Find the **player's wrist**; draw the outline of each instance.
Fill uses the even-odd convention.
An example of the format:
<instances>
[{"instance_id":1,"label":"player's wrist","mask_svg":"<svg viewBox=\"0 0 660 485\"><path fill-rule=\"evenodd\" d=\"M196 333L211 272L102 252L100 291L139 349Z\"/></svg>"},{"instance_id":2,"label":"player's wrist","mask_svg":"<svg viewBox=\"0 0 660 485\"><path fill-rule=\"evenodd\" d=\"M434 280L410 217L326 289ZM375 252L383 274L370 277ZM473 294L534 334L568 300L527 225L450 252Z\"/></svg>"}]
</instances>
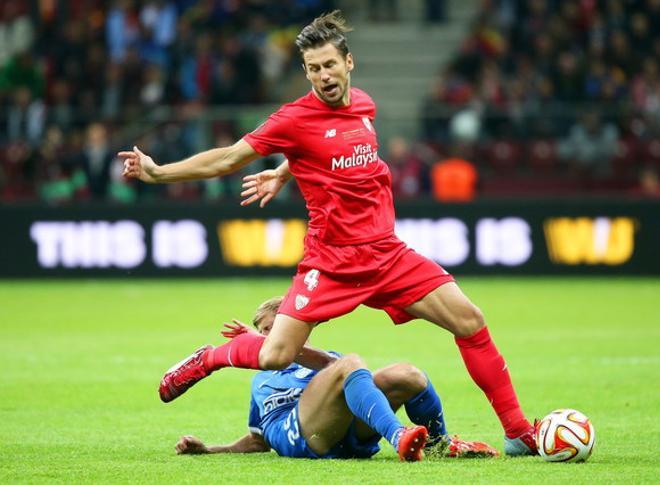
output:
<instances>
[{"instance_id":1,"label":"player's wrist","mask_svg":"<svg viewBox=\"0 0 660 485\"><path fill-rule=\"evenodd\" d=\"M286 183L290 179L292 175L291 174L288 170L284 170L280 167L279 166L276 170L276 175L278 179L282 184Z\"/></svg>"},{"instance_id":2,"label":"player's wrist","mask_svg":"<svg viewBox=\"0 0 660 485\"><path fill-rule=\"evenodd\" d=\"M154 164L147 173L152 179L154 183L162 183L165 175L162 167L154 163Z\"/></svg>"}]
</instances>

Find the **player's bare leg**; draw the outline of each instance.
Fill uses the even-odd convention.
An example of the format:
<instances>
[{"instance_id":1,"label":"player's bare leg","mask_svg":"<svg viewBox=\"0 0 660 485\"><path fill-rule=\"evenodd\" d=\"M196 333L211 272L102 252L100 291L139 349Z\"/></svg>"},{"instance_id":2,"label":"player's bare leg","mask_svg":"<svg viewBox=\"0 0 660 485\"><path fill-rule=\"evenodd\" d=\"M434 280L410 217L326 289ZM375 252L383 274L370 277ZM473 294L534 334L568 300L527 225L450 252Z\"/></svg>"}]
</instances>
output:
<instances>
[{"instance_id":1,"label":"player's bare leg","mask_svg":"<svg viewBox=\"0 0 660 485\"><path fill-rule=\"evenodd\" d=\"M327 453L333 446L341 440L348 430L354 417L347 405L344 397L343 386L344 380L352 371L364 367L360 359L350 355L342 358L317 374L311 381L301 396L299 403L299 418L303 435L312 450L319 455Z\"/></svg>"},{"instance_id":2,"label":"player's bare leg","mask_svg":"<svg viewBox=\"0 0 660 485\"><path fill-rule=\"evenodd\" d=\"M354 417L358 416L370 423L371 429L377 429L379 434L386 437L397 450L402 460L416 461L422 458L421 452L426 440L426 429L421 426L410 428L404 428L392 412L386 399L375 386L362 360L356 355L346 355L316 375L302 394L299 403L299 418L303 435L311 449L318 454L325 454L345 436ZM356 390L359 394L364 388L365 394L374 399L374 390L381 398L356 402ZM365 380L372 382L368 386L363 386ZM363 405L367 403L371 404L367 411Z\"/></svg>"},{"instance_id":3,"label":"player's bare leg","mask_svg":"<svg viewBox=\"0 0 660 485\"><path fill-rule=\"evenodd\" d=\"M277 314L272 327L263 344L259 353L259 365L261 369L268 370L277 370L286 368L292 363L300 353L316 323L308 323L283 314Z\"/></svg>"},{"instance_id":4,"label":"player's bare leg","mask_svg":"<svg viewBox=\"0 0 660 485\"><path fill-rule=\"evenodd\" d=\"M509 455L537 454L533 436L533 427L525 417L520 407L505 361L493 343L480 310L466 297L455 283L447 283L437 288L418 301L405 309L410 314L431 322L448 330L453 334L469 373L477 385L483 390L501 422L505 432L505 450Z\"/></svg>"},{"instance_id":5,"label":"player's bare leg","mask_svg":"<svg viewBox=\"0 0 660 485\"><path fill-rule=\"evenodd\" d=\"M467 337L474 334L485 326L484 318L480 310L465 296L456 283L451 282L442 285L405 309L410 314L428 321L448 330L456 337Z\"/></svg>"}]
</instances>

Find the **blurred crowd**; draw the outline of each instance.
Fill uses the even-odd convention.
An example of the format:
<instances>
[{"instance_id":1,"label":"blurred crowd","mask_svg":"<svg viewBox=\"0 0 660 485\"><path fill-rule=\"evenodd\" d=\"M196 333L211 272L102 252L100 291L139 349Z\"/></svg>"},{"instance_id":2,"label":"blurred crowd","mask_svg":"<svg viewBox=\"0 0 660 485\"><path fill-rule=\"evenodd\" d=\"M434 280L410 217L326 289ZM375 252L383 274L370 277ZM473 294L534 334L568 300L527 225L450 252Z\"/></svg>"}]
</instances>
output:
<instances>
[{"instance_id":1,"label":"blurred crowd","mask_svg":"<svg viewBox=\"0 0 660 485\"><path fill-rule=\"evenodd\" d=\"M120 177L121 167L112 161L122 129L156 123L163 106L175 107L165 118L175 121L163 124L144 141L166 162L204 148L218 139L231 139L236 136L232 123L220 123L202 136L195 126L201 107L260 103L279 100L279 88L293 66L298 67L294 41L301 26L321 11L333 9L333 0L282 0L275 2L260 0L35 0L0 2L0 201L43 199L54 203L84 199L114 199L127 202L138 196L160 195L165 189L147 189L143 195ZM221 196L225 184L218 183L201 191L211 198ZM190 195L191 188L173 189L173 196Z\"/></svg>"},{"instance_id":2,"label":"blurred crowd","mask_svg":"<svg viewBox=\"0 0 660 485\"><path fill-rule=\"evenodd\" d=\"M546 186L550 191L633 190L641 180L660 169L660 0L492 0L486 2L459 55L438 77L431 95L424 106L424 137L441 152L459 151L477 165L486 186L493 192L512 193L527 191L534 193Z\"/></svg>"},{"instance_id":3,"label":"blurred crowd","mask_svg":"<svg viewBox=\"0 0 660 485\"><path fill-rule=\"evenodd\" d=\"M257 115L234 115L231 106L281 102L291 97L284 93L289 75L300 66L293 42L302 25L321 12L335 8L335 0L30 0L0 2L0 202L41 200L53 203L93 199L129 202L138 198L215 199L238 193L237 178L156 187L124 181L114 155L127 139L135 140L160 162L170 162L209 147L228 145L261 121ZM423 124L421 140L383 139L381 152L392 168L395 195L401 198L434 197L443 200L470 200L477 194L506 195L616 190L658 197L660 158L660 0L486 0L459 54L439 75L421 113ZM371 21L395 21L402 6L397 0L368 0ZM445 1L427 0L426 22L445 21ZM263 161L263 168L276 165L278 158Z\"/></svg>"}]
</instances>

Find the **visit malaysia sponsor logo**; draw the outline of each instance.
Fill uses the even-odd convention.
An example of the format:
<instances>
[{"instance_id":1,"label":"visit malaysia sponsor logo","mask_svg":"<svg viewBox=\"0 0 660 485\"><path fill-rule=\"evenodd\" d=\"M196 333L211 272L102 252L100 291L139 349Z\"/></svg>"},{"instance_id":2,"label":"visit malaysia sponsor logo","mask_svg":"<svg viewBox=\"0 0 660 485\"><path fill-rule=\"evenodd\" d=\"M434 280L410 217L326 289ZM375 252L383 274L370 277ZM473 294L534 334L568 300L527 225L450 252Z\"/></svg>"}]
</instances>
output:
<instances>
[{"instance_id":1,"label":"visit malaysia sponsor logo","mask_svg":"<svg viewBox=\"0 0 660 485\"><path fill-rule=\"evenodd\" d=\"M331 167L332 171L345 169L353 167L365 166L378 161L378 156L377 151L372 145L367 143L368 144L359 144L353 148L353 153L347 155L343 155L339 158L333 157Z\"/></svg>"}]
</instances>

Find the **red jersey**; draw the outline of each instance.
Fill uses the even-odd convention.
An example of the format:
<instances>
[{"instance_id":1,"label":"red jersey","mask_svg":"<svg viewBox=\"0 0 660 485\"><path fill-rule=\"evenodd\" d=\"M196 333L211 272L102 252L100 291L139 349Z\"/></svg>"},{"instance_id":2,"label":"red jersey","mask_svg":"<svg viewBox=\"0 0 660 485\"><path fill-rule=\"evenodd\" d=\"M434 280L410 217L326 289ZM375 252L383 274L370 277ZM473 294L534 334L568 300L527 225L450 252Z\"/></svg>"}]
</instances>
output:
<instances>
[{"instance_id":1,"label":"red jersey","mask_svg":"<svg viewBox=\"0 0 660 485\"><path fill-rule=\"evenodd\" d=\"M322 101L312 92L282 107L268 118L266 122L244 138L258 153L265 156L274 153L282 153L289 159L289 169L297 181L309 213L308 233L319 238L325 243L335 245L361 244L381 239L394 234L394 210L389 167L377 156L378 142L373 123L376 111L374 102L365 92L351 87L351 102L349 106L331 107Z\"/></svg>"}]
</instances>

